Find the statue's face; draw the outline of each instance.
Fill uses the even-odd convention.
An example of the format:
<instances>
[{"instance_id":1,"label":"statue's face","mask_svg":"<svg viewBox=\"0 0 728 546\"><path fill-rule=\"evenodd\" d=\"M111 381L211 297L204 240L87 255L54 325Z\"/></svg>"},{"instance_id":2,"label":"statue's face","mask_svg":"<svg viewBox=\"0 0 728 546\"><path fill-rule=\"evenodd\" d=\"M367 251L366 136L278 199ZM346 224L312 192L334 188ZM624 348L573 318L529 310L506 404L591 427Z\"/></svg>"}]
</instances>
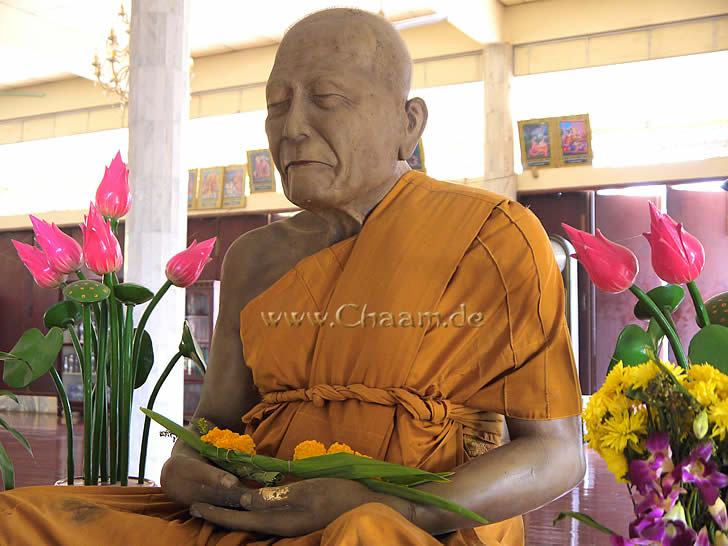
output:
<instances>
[{"instance_id":1,"label":"statue's face","mask_svg":"<svg viewBox=\"0 0 728 546\"><path fill-rule=\"evenodd\" d=\"M325 20L297 24L283 40L267 85L267 109L266 130L272 155L280 174L286 196L295 204L308 209L341 208L391 179L395 171L403 128L407 123L403 97L399 96L380 68L376 70L376 36Z\"/></svg>"}]
</instances>

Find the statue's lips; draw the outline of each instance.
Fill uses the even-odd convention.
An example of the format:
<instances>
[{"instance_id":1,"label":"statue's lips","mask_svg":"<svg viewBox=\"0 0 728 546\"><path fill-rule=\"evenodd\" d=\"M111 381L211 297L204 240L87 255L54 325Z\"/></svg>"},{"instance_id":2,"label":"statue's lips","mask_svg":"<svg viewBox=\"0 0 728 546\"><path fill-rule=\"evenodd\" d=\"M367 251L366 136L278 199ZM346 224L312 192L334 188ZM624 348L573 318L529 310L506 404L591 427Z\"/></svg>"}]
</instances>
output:
<instances>
[{"instance_id":1,"label":"statue's lips","mask_svg":"<svg viewBox=\"0 0 728 546\"><path fill-rule=\"evenodd\" d=\"M318 161L312 160L298 160L289 162L285 167L286 175L291 168L297 167L301 167L321 165L325 166L330 167L330 165L326 163Z\"/></svg>"}]
</instances>

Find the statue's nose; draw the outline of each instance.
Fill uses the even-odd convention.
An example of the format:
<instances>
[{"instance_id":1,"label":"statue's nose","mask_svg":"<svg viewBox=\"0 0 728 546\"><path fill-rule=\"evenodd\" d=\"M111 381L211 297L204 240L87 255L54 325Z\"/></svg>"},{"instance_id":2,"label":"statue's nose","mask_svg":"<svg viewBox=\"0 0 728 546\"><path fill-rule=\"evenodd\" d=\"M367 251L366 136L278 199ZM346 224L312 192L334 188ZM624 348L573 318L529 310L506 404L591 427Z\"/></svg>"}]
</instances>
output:
<instances>
[{"instance_id":1,"label":"statue's nose","mask_svg":"<svg viewBox=\"0 0 728 546\"><path fill-rule=\"evenodd\" d=\"M306 107L303 98L299 96L294 98L291 102L288 112L287 112L282 136L288 140L299 141L309 136L309 128L307 118Z\"/></svg>"}]
</instances>

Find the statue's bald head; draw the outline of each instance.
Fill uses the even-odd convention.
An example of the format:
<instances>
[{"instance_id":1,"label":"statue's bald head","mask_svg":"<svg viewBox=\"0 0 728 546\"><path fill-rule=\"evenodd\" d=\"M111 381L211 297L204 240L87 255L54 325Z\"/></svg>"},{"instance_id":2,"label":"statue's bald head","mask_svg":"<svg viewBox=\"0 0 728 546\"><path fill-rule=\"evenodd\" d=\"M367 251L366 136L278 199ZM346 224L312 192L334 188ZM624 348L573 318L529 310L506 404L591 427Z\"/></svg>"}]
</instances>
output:
<instances>
[{"instance_id":1,"label":"statue's bald head","mask_svg":"<svg viewBox=\"0 0 728 546\"><path fill-rule=\"evenodd\" d=\"M304 44L310 47L318 42L328 49L327 54L331 56L341 56L343 62L352 62L357 60L363 64L369 64L372 75L400 98L406 98L410 90L412 63L410 55L402 38L393 26L381 16L357 9L337 8L316 12L300 20L289 29L281 42L276 60L291 53L290 49L297 49Z\"/></svg>"},{"instance_id":2,"label":"statue's bald head","mask_svg":"<svg viewBox=\"0 0 728 546\"><path fill-rule=\"evenodd\" d=\"M334 206L356 200L371 187L380 187L397 172L397 162L410 156L421 135L428 114L421 98L408 100L411 74L411 58L399 33L382 17L356 9L329 9L309 15L290 28L280 44L266 89L268 109L266 125L270 148L282 178L284 189L289 199L303 207Z\"/></svg>"}]
</instances>

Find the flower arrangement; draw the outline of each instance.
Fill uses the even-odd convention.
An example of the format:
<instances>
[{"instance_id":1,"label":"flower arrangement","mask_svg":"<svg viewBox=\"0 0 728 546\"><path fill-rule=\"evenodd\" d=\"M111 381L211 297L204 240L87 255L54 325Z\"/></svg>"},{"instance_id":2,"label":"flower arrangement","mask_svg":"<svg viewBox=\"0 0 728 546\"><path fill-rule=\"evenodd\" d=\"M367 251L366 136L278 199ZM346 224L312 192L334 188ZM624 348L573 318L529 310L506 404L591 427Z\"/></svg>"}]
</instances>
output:
<instances>
[{"instance_id":1,"label":"flower arrangement","mask_svg":"<svg viewBox=\"0 0 728 546\"><path fill-rule=\"evenodd\" d=\"M196 433L151 410L142 408L143 413L193 448L215 465L243 479L255 481L265 486L278 485L286 476L301 479L328 477L355 480L375 491L401 497L414 502L436 506L483 524L489 523L477 514L445 498L417 489L417 485L430 482L446 482L453 472L433 473L418 469L377 460L357 452L346 444L335 442L328 447L316 440L306 440L295 446L293 460L285 460L258 454L252 437L217 427L205 419L197 419L193 421Z\"/></svg>"},{"instance_id":2,"label":"flower arrangement","mask_svg":"<svg viewBox=\"0 0 728 546\"><path fill-rule=\"evenodd\" d=\"M67 330L81 364L83 391L84 432L83 441L83 479L85 486L111 482L127 486L131 405L133 391L145 383L154 364L152 341L145 327L153 310L171 286L186 287L197 281L214 248L215 238L192 245L169 260L166 267L167 281L154 293L143 286L129 282L120 283L117 276L124 262L117 236L119 222L129 211L133 201L128 182L129 171L118 152L104 175L81 226L83 241L81 245L57 227L31 215L36 240L40 248L13 240L19 257L40 287L62 290L64 299L47 310L43 319L48 332L45 336L36 328L27 330L9 352L0 352L0 360L4 361L3 380L13 388L23 388L47 372L53 378L63 408L67 430L67 484L74 484L73 425L69 400L63 383L54 366L63 343L63 332ZM155 387L150 400L151 406L173 365L183 356L189 357L204 370L204 364L186 323L180 350L170 362ZM135 328L132 313L135 306L148 304ZM142 458L146 459L147 426L144 433ZM99 276L101 282L87 278L88 270ZM79 339L75 327L83 324L83 339ZM8 467L0 465L4 473Z\"/></svg>"},{"instance_id":3,"label":"flower arrangement","mask_svg":"<svg viewBox=\"0 0 728 546\"><path fill-rule=\"evenodd\" d=\"M576 249L576 257L586 269L595 285L603 291L617 293L628 289L639 299L634 311L637 318L649 321L646 330L635 324L627 325L619 335L607 376L602 386L591 398L583 413L587 444L602 457L617 480L627 484L633 503L634 519L629 526L629 537L623 537L583 513L562 512L553 523L567 517L573 517L609 535L612 546L647 545L728 545L728 519L725 502L728 488L728 327L711 323L712 300L705 304L695 282L705 264L705 252L700 242L670 217L650 203L651 231L644 234L651 246L652 266L658 276L668 283L646 293L634 284L640 264L630 250L609 240L597 230L596 236L563 225ZM696 322L701 328L691 340L686 354L671 315L686 295L680 284L686 284L696 311ZM664 338L668 340L677 363L663 362L657 357ZM723 302L726 293L716 297Z\"/></svg>"}]
</instances>

